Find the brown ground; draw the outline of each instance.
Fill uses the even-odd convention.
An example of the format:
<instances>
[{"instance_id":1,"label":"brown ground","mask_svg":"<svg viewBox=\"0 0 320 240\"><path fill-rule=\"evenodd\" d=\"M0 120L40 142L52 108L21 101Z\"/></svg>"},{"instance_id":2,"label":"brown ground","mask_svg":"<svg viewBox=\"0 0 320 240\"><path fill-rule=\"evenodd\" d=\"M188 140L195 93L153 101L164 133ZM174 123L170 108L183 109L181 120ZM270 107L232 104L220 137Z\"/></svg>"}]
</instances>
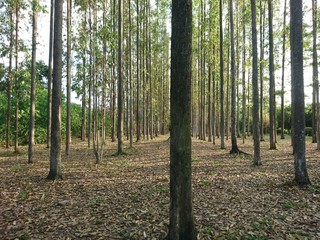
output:
<instances>
[{"instance_id":1,"label":"brown ground","mask_svg":"<svg viewBox=\"0 0 320 240\"><path fill-rule=\"evenodd\" d=\"M95 164L93 152L86 147L86 143L74 142L70 156L63 155L63 170L64 180L52 182L45 179L49 171L48 150L44 145L36 146L35 163L31 165L27 164L26 148L21 148L21 154L16 156L3 148L0 149L0 239L163 239L167 233L169 200L169 168L169 148L168 135L151 141L135 144L135 149L126 149L128 155L117 157L110 156L116 152L116 145L108 143L107 157L100 166ZM193 140L193 175L194 213L199 239L320 239L320 186L320 152L315 150L315 144L308 143L307 158L310 179L316 187L300 188L292 184L293 174L293 158L288 140L279 140L277 151L268 151L268 142L262 142L262 167L252 167L252 155L230 156L229 145L225 151L211 143ZM245 145L239 138L239 149L252 154L252 143L248 138Z\"/></svg>"}]
</instances>

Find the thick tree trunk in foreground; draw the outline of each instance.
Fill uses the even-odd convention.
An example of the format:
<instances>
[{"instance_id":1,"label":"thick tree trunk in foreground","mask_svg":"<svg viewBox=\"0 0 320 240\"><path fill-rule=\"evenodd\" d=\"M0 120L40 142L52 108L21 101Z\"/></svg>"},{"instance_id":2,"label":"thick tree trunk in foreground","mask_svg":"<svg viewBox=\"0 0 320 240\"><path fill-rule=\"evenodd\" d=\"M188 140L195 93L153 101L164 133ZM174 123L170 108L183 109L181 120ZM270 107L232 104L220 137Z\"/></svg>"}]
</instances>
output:
<instances>
[{"instance_id":1,"label":"thick tree trunk in foreground","mask_svg":"<svg viewBox=\"0 0 320 240\"><path fill-rule=\"evenodd\" d=\"M293 122L292 120L293 128L293 137L294 157L295 177L295 181L300 185L307 185L311 183L308 176L306 163L305 152L305 115L300 113L304 112L305 107L304 98L304 86L303 63L303 48L302 25L302 0L290 0L290 11L291 15L290 26L291 31L290 32L291 51L292 77L291 83L292 91L292 102Z\"/></svg>"},{"instance_id":2,"label":"thick tree trunk in foreground","mask_svg":"<svg viewBox=\"0 0 320 240\"><path fill-rule=\"evenodd\" d=\"M53 56L53 78L52 101L52 116L51 137L50 160L50 170L47 178L52 180L62 178L61 165L61 90L62 68L62 26L63 4L63 0L55 0L54 33L54 48L55 50Z\"/></svg>"},{"instance_id":3,"label":"thick tree trunk in foreground","mask_svg":"<svg viewBox=\"0 0 320 240\"><path fill-rule=\"evenodd\" d=\"M170 150L170 208L168 240L192 240L197 238L194 222L192 206L191 175L191 85L192 53L192 0L172 0L172 41L171 50L172 54L171 59L171 125Z\"/></svg>"}]
</instances>

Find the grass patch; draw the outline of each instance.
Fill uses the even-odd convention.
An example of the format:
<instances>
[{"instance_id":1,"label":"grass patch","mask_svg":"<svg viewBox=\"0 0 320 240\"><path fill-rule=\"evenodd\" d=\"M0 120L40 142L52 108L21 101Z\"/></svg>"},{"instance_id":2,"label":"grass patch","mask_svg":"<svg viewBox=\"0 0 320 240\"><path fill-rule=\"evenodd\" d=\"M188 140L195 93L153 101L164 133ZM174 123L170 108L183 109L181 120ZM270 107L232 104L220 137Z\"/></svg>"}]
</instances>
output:
<instances>
[{"instance_id":1,"label":"grass patch","mask_svg":"<svg viewBox=\"0 0 320 240\"><path fill-rule=\"evenodd\" d=\"M18 194L17 199L17 200L22 201L23 201L27 200L29 196L28 192L22 191Z\"/></svg>"},{"instance_id":2,"label":"grass patch","mask_svg":"<svg viewBox=\"0 0 320 240\"><path fill-rule=\"evenodd\" d=\"M282 207L284 210L288 210L293 208L294 206L293 202L291 200L287 200L282 203Z\"/></svg>"}]
</instances>

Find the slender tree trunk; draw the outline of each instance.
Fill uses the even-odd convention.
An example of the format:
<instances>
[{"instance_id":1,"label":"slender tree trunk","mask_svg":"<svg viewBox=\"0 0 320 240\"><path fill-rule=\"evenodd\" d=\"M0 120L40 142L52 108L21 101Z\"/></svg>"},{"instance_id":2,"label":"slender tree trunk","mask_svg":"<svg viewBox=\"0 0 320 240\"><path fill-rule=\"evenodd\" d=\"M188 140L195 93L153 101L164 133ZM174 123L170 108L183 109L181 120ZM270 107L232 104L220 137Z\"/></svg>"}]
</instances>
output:
<instances>
[{"instance_id":1,"label":"slender tree trunk","mask_svg":"<svg viewBox=\"0 0 320 240\"><path fill-rule=\"evenodd\" d=\"M264 0L260 0L260 132L261 138L260 136L261 141L264 141L264 133L263 112L264 94L263 90L264 86L264 48L265 28L265 6L263 3Z\"/></svg>"},{"instance_id":2,"label":"slender tree trunk","mask_svg":"<svg viewBox=\"0 0 320 240\"><path fill-rule=\"evenodd\" d=\"M123 100L123 81L122 77L123 65L122 54L123 56L123 25L122 21L123 15L122 0L118 0L118 111L117 128L118 148L118 154L122 154L123 152Z\"/></svg>"},{"instance_id":3,"label":"slender tree trunk","mask_svg":"<svg viewBox=\"0 0 320 240\"><path fill-rule=\"evenodd\" d=\"M223 149L225 148L225 137L224 110L224 60L223 41L223 11L222 6L223 8L223 4L222 0L220 0L219 3L219 13L220 33L220 138L221 142L220 144L220 148Z\"/></svg>"},{"instance_id":4,"label":"slender tree trunk","mask_svg":"<svg viewBox=\"0 0 320 240\"><path fill-rule=\"evenodd\" d=\"M168 240L176 240L180 239L187 240L193 240L197 238L197 234L195 229L192 206L191 173L191 97L192 41L192 0L173 0L172 5L172 35L171 76L171 92L170 96L171 116L170 160L170 207Z\"/></svg>"},{"instance_id":5,"label":"slender tree trunk","mask_svg":"<svg viewBox=\"0 0 320 240\"><path fill-rule=\"evenodd\" d=\"M53 74L52 70L53 50L54 20L54 0L51 0L50 15L50 32L49 47L49 51L48 78L48 82L47 89L48 87L47 102L47 148L51 147L50 146L51 136L51 121L52 115L51 117L52 111L52 80Z\"/></svg>"},{"instance_id":6,"label":"slender tree trunk","mask_svg":"<svg viewBox=\"0 0 320 240\"><path fill-rule=\"evenodd\" d=\"M14 35L13 37L14 32L13 13L13 8L11 4L10 6L9 14L10 22L10 40L9 59L9 74L7 82L7 108L6 125L7 123L6 130L6 148L8 149L10 145L11 133L11 86L13 78L12 63L13 57L13 53Z\"/></svg>"},{"instance_id":7,"label":"slender tree trunk","mask_svg":"<svg viewBox=\"0 0 320 240\"><path fill-rule=\"evenodd\" d=\"M275 137L276 139L275 132L276 132L275 125L275 80L274 73L275 69L274 64L274 55L273 28L273 5L272 0L268 0L269 28L269 72L270 76L269 93L269 112L270 140L270 148L271 150L276 149L276 148Z\"/></svg>"},{"instance_id":8,"label":"slender tree trunk","mask_svg":"<svg viewBox=\"0 0 320 240\"><path fill-rule=\"evenodd\" d=\"M28 163L32 163L33 161L33 147L35 140L34 142L35 126L35 92L36 70L36 59L37 29L38 15L37 8L38 8L37 4L38 4L36 0L33 0L32 4L33 6L33 18L32 23L33 21L32 40L32 56L31 77L31 84L30 105L30 113L29 132L28 153Z\"/></svg>"},{"instance_id":9,"label":"slender tree trunk","mask_svg":"<svg viewBox=\"0 0 320 240\"><path fill-rule=\"evenodd\" d=\"M317 0L312 0L312 6L313 28L313 66L313 94L312 115L312 130L313 128L312 141L313 143L317 142L317 148L319 151L320 147L320 144L318 140L320 139L319 134L319 103L319 90L318 69L318 64L317 43Z\"/></svg>"},{"instance_id":10,"label":"slender tree trunk","mask_svg":"<svg viewBox=\"0 0 320 240\"><path fill-rule=\"evenodd\" d=\"M253 164L256 166L261 165L260 152L260 141L259 118L259 102L258 79L258 55L257 50L258 46L257 41L256 16L256 0L251 0L252 28L252 81L253 109L252 113L253 119L253 128L254 150L254 155Z\"/></svg>"},{"instance_id":11,"label":"slender tree trunk","mask_svg":"<svg viewBox=\"0 0 320 240\"><path fill-rule=\"evenodd\" d=\"M15 152L18 152L19 124L19 79L19 68L18 64L19 54L19 40L18 36L19 30L19 8L18 4L20 3L16 3L16 27L15 32L16 36L15 41L15 50L16 54L15 59L15 67L16 65L15 74L15 90L16 94L15 105L15 135L14 148Z\"/></svg>"},{"instance_id":12,"label":"slender tree trunk","mask_svg":"<svg viewBox=\"0 0 320 240\"><path fill-rule=\"evenodd\" d=\"M246 112L247 112L246 105L246 62L246 35L245 22L245 18L243 18L243 24L242 28L243 36L243 48L242 71L242 132L242 140L244 144L247 133L247 129ZM245 11L245 4L243 7L243 11Z\"/></svg>"},{"instance_id":13,"label":"slender tree trunk","mask_svg":"<svg viewBox=\"0 0 320 240\"><path fill-rule=\"evenodd\" d=\"M129 121L130 137L129 136L130 147L133 147L133 87L132 68L132 28L131 9L131 1L128 2L129 6L129 89L130 93L129 94L129 102L130 106L129 107L130 117Z\"/></svg>"},{"instance_id":14,"label":"slender tree trunk","mask_svg":"<svg viewBox=\"0 0 320 240\"><path fill-rule=\"evenodd\" d=\"M303 56L302 15L302 0L290 0L290 24L291 50L292 78L291 82L292 92L292 96L294 96L292 100L293 120L293 135L294 157L295 177L295 181L300 185L306 185L311 184L308 175L306 163L305 152L305 115L300 113L303 113L305 109L304 96L304 86L303 63Z\"/></svg>"},{"instance_id":15,"label":"slender tree trunk","mask_svg":"<svg viewBox=\"0 0 320 240\"><path fill-rule=\"evenodd\" d=\"M136 73L137 82L136 99L136 140L137 142L140 141L140 109L139 105L140 99L140 60L139 56L140 50L140 41L139 30L140 24L139 17L140 19L139 8L139 0L136 0L137 15L136 20L137 24L136 39L137 59L136 68L137 66Z\"/></svg>"},{"instance_id":16,"label":"slender tree trunk","mask_svg":"<svg viewBox=\"0 0 320 240\"><path fill-rule=\"evenodd\" d=\"M115 115L116 97L116 73L115 75L116 69L116 58L115 47L113 47L112 50L112 108L111 125L112 123L111 130L111 138L112 142L115 142ZM113 29L113 33L116 34L116 0L113 0L112 9L112 15Z\"/></svg>"},{"instance_id":17,"label":"slender tree trunk","mask_svg":"<svg viewBox=\"0 0 320 240\"><path fill-rule=\"evenodd\" d=\"M230 15L230 30L231 50L231 138L232 148L230 152L230 153L234 154L234 153L238 154L240 152L237 145L236 130L236 81L235 76L236 78L235 65L235 54L234 37L234 33L233 12L233 1L231 0L229 1Z\"/></svg>"},{"instance_id":18,"label":"slender tree trunk","mask_svg":"<svg viewBox=\"0 0 320 240\"><path fill-rule=\"evenodd\" d=\"M82 141L86 141L86 118L86 95L86 44L87 46L86 41L84 41L82 51L82 94L82 122L81 127L82 125L81 137ZM85 10L83 21L83 30L85 37L86 35L86 22L87 10Z\"/></svg>"},{"instance_id":19,"label":"slender tree trunk","mask_svg":"<svg viewBox=\"0 0 320 240\"><path fill-rule=\"evenodd\" d=\"M71 36L71 0L67 0L67 84L66 88L67 92L66 115L66 153L68 156L70 152L71 134L71 86Z\"/></svg>"},{"instance_id":20,"label":"slender tree trunk","mask_svg":"<svg viewBox=\"0 0 320 240\"><path fill-rule=\"evenodd\" d=\"M286 22L287 0L284 0L284 11L283 30L283 36L282 61L282 69L281 88L281 139L283 139L285 138L284 133L284 92L285 94L284 90L285 66L285 61L286 43Z\"/></svg>"},{"instance_id":21,"label":"slender tree trunk","mask_svg":"<svg viewBox=\"0 0 320 240\"><path fill-rule=\"evenodd\" d=\"M51 137L50 160L50 169L47 178L52 180L62 178L61 165L61 90L62 68L62 30L63 0L55 0L54 21L54 43L53 47L55 50L53 54L53 78L52 101L52 116Z\"/></svg>"}]
</instances>

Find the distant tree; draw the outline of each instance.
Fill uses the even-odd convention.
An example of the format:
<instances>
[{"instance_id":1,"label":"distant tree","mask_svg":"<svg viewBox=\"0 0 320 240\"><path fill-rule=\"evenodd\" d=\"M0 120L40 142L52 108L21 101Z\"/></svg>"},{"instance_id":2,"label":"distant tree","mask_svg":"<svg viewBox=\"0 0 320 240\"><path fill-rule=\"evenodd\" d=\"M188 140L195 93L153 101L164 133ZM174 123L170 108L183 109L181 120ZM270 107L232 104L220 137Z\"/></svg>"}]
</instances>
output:
<instances>
[{"instance_id":1,"label":"distant tree","mask_svg":"<svg viewBox=\"0 0 320 240\"><path fill-rule=\"evenodd\" d=\"M52 101L52 116L51 137L50 160L50 169L47 178L52 180L62 178L61 165L61 90L62 68L62 30L63 0L55 0L54 19L54 43L53 64L53 78Z\"/></svg>"},{"instance_id":2,"label":"distant tree","mask_svg":"<svg viewBox=\"0 0 320 240\"><path fill-rule=\"evenodd\" d=\"M171 105L170 116L171 114L170 161L170 207L168 240L176 240L180 239L189 240L193 240L197 238L193 217L191 183L191 91L192 47L192 0L172 0L172 28L171 57L171 96L170 101Z\"/></svg>"},{"instance_id":3,"label":"distant tree","mask_svg":"<svg viewBox=\"0 0 320 240\"><path fill-rule=\"evenodd\" d=\"M302 17L302 0L290 0L290 29L291 57L291 64L292 74L291 84L292 92L292 108L293 118L292 122L293 134L294 161L295 173L295 181L300 185L306 185L311 184L308 175L306 163L305 152L305 115L300 113L303 113L305 108L304 95L304 85L303 62L303 54Z\"/></svg>"},{"instance_id":4,"label":"distant tree","mask_svg":"<svg viewBox=\"0 0 320 240\"><path fill-rule=\"evenodd\" d=\"M256 16L256 0L251 0L251 7L252 29L252 81L252 85L253 107L252 111L253 121L253 128L254 150L254 159L253 161L254 165L261 165L260 152L260 140L259 117L259 102L258 79L258 55L257 50L258 46L257 41Z\"/></svg>"},{"instance_id":5,"label":"distant tree","mask_svg":"<svg viewBox=\"0 0 320 240\"><path fill-rule=\"evenodd\" d=\"M36 70L36 60L37 38L37 34L38 28L37 30L38 16L38 2L37 0L33 0L32 3L32 12L33 10L32 24L33 28L32 33L32 53L31 74L31 82L30 103L30 113L29 132L28 153L28 163L32 163L33 161L33 150L35 130L35 92Z\"/></svg>"}]
</instances>

